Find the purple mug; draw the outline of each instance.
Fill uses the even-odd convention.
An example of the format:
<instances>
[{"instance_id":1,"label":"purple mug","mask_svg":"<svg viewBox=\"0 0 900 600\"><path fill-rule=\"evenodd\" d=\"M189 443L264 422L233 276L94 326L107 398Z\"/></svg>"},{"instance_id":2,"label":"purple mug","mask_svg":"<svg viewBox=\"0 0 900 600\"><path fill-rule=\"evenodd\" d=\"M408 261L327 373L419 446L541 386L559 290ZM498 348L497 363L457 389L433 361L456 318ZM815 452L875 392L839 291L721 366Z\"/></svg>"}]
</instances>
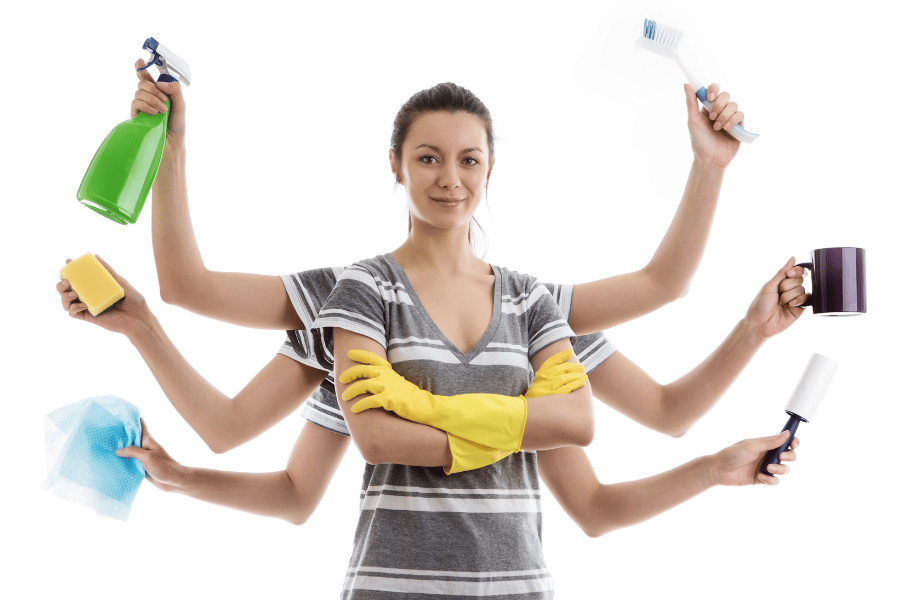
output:
<instances>
[{"instance_id":1,"label":"purple mug","mask_svg":"<svg viewBox=\"0 0 900 600\"><path fill-rule=\"evenodd\" d=\"M812 306L814 314L829 316L852 316L866 313L866 286L865 253L864 248L846 247L816 249L811 252L811 262L797 264L811 271L812 292L806 302L799 306Z\"/></svg>"}]
</instances>

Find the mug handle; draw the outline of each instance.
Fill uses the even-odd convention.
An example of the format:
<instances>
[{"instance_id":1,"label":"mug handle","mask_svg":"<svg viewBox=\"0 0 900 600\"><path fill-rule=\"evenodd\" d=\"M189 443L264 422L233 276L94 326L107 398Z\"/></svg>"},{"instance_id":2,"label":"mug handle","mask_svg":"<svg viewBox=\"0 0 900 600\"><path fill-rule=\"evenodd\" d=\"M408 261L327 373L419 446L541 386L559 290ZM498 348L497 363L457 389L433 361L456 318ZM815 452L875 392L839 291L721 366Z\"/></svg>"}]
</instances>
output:
<instances>
[{"instance_id":1,"label":"mug handle","mask_svg":"<svg viewBox=\"0 0 900 600\"><path fill-rule=\"evenodd\" d=\"M810 292L808 299L803 303L797 306L802 307L808 307L812 306L813 299L812 298L812 293ZM794 265L797 266L802 267L808 269L812 274L812 266L813 266L811 262L806 262L802 263L798 263Z\"/></svg>"}]
</instances>

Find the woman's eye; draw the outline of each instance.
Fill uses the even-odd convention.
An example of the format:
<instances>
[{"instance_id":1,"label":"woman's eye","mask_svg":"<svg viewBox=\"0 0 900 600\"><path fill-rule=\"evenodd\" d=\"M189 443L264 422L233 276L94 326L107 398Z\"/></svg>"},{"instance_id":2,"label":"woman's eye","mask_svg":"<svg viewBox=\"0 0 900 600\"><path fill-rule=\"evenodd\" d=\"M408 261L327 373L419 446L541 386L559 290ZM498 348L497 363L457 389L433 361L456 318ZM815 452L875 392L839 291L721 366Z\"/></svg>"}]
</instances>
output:
<instances>
[{"instance_id":1,"label":"woman's eye","mask_svg":"<svg viewBox=\"0 0 900 600\"><path fill-rule=\"evenodd\" d=\"M479 162L476 158L472 157L464 157L463 161L466 165L473 166L479 164Z\"/></svg>"},{"instance_id":2,"label":"woman's eye","mask_svg":"<svg viewBox=\"0 0 900 600\"><path fill-rule=\"evenodd\" d=\"M421 157L420 156L420 161L427 164L435 164L437 161L436 157L435 157L431 155L426 155Z\"/></svg>"}]
</instances>

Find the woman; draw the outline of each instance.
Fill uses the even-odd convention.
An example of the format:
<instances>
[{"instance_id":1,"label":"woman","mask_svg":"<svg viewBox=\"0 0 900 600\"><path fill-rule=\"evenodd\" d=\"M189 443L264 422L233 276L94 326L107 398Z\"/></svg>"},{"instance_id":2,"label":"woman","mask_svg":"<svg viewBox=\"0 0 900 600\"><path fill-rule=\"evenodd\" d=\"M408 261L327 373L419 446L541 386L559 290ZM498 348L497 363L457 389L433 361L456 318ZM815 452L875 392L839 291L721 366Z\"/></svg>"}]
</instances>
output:
<instances>
[{"instance_id":1,"label":"woman","mask_svg":"<svg viewBox=\"0 0 900 600\"><path fill-rule=\"evenodd\" d=\"M314 389L316 393L300 408L306 418L337 434L349 435L337 405L331 373L320 388L323 366L315 359L315 342L307 331L342 269L317 269L280 277L210 271L204 267L188 213L185 159L186 106L179 83L155 83L147 70L136 71L139 82L130 113L164 111L166 94L172 98L166 149L154 186L152 216L153 242L162 299L197 313L238 325L289 330L288 340L264 372L293 384L270 395L254 381L232 399L216 392L184 399L168 394L171 401L189 422L214 452L223 452L248 441L300 406ZM547 285L576 334L586 335L632 319L686 294L709 234L725 170L741 145L724 132L744 117L727 95L711 83L708 96L714 101L712 114L700 110L689 86L684 89L694 160L682 200L669 229L648 265L638 271L579 285ZM659 385L598 335L575 342L580 361L586 365L595 397L645 426L672 436L681 436L716 403L766 339L786 329L803 311L796 306L803 302L802 269L790 260L762 290L745 317L703 364L669 385ZM348 441L310 428L316 444L327 444L342 454ZM144 67L144 60L138 60L134 68Z\"/></svg>"},{"instance_id":2,"label":"woman","mask_svg":"<svg viewBox=\"0 0 900 600\"><path fill-rule=\"evenodd\" d=\"M507 277L505 272L491 269L474 257L465 242L468 230L468 218L483 193L481 182L486 183L490 153L484 124L468 113L433 113L415 118L412 131L418 136L417 125L428 124L431 115L438 120L424 133L437 137L423 144L445 151L419 157L420 165L402 161L402 152L396 153L392 163L396 173L408 188L413 216L413 228L409 242L395 252L397 266L408 276L409 288L416 291L441 331L447 331L454 346L466 348L478 337L480 324L489 316L489 323L495 320L498 272L501 281ZM602 498L619 498L613 502L621 508L611 521L601 514L589 523L593 534L642 520L697 493L711 483L753 483L756 464L766 448L777 446L783 436L744 442L707 459L700 459L664 475L641 482L616 486L598 486L595 493L582 494L580 499L560 499L570 513L586 507L597 514L597 501L603 502ZM366 410L358 415L348 410L345 415L358 444L366 444L369 451L378 453L378 427L404 427L408 433L401 438L411 454L409 462L449 466L449 449L446 434L435 435L434 429L399 419L383 411ZM591 428L585 428L582 423L585 389L572 393L564 400L575 409L576 418L561 418L549 405L551 400L540 398L528 402L529 414L522 440L523 449L554 448L568 444L583 444L589 441ZM160 485L175 485L184 481L198 498L218 484L223 491L221 476L216 483L205 474L185 478L147 434L147 446L142 449L127 449L120 454L139 457ZM248 492L245 486L224 500L221 496L213 501L264 512L271 508L272 498L259 492L263 486L272 484L266 491L277 496L279 482L270 477L264 482L259 478L259 489ZM551 488L560 493L578 492L553 478L557 473L589 465L562 454L541 454L541 470ZM128 322L127 313L137 314L141 304L139 295L128 294L119 315L112 313L103 324L127 332L134 342L142 325L136 321ZM337 329L335 342L338 371L348 363L342 351L354 346L384 353L383 348L349 330ZM448 177L449 183L429 183L420 170L446 164L442 161L448 148L468 151L474 156L462 156L460 166L453 162L448 168L459 172ZM521 287L540 302L531 306L539 306L551 317L558 317L539 285L526 278L509 276ZM447 306L434 291L447 289L466 291L462 296L473 301L464 313L465 321L460 323L457 305ZM543 358L567 343L568 333L563 331L543 349L529 339L529 349L535 368ZM503 460L517 459L521 465L513 472L528 475L530 483L536 483L535 461L517 453ZM458 141L441 138L441 131L464 133L466 148L454 146ZM374 582L366 583L372 574L361 577L354 571L352 585L360 590ZM548 584L545 574L538 574L533 583L546 592ZM642 498L647 498L650 491L654 502L635 503L629 496L636 493ZM533 517L523 530L525 536L534 541ZM447 195L431 196L426 190L435 186L448 191ZM460 122L442 123L439 118L455 116L464 119ZM159 349L141 348L142 342L136 342L145 358ZM480 589L494 585L480 580L475 587ZM545 473L544 464L554 464L555 459L561 462ZM77 304L69 308L74 315L82 315ZM280 494L291 497L288 486L282 486ZM783 460L793 460L793 451L783 454ZM589 481L593 473L589 473L575 481ZM187 381L197 381L195 376L185 371ZM759 476L761 482L774 483L774 479ZM524 503L533 508L533 495ZM696 477L700 472L709 476L704 479ZM527 375L527 367L516 367ZM169 376L162 372L161 384ZM473 154L480 154L482 161L478 162ZM684 475L689 475L689 483L684 484ZM786 466L775 471L785 473ZM154 369L153 358L147 362ZM596 523L604 520L606 524L601 526Z\"/></svg>"}]
</instances>

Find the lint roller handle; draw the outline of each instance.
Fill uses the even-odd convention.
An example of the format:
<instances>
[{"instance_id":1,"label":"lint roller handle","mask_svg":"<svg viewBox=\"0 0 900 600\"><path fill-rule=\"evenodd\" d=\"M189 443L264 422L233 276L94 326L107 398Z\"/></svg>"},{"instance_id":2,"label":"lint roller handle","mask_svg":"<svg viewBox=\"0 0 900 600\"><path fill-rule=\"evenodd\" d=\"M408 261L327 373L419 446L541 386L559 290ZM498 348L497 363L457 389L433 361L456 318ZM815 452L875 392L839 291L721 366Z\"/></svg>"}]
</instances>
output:
<instances>
[{"instance_id":1,"label":"lint roller handle","mask_svg":"<svg viewBox=\"0 0 900 600\"><path fill-rule=\"evenodd\" d=\"M751 143L760 135L746 131L739 123L725 132L727 133L737 140L744 143ZM707 110L711 110L712 103L707 98L707 87L701 87L695 91L696 96Z\"/></svg>"},{"instance_id":2,"label":"lint roller handle","mask_svg":"<svg viewBox=\"0 0 900 600\"><path fill-rule=\"evenodd\" d=\"M792 413L787 413L791 416L782 430L782 432L789 429L790 433L787 440L779 447L769 451L765 456L759 472L772 476L775 476L767 470L770 464L781 464L780 454L789 449L790 445L794 438L799 424L805 420L801 417Z\"/></svg>"}]
</instances>

